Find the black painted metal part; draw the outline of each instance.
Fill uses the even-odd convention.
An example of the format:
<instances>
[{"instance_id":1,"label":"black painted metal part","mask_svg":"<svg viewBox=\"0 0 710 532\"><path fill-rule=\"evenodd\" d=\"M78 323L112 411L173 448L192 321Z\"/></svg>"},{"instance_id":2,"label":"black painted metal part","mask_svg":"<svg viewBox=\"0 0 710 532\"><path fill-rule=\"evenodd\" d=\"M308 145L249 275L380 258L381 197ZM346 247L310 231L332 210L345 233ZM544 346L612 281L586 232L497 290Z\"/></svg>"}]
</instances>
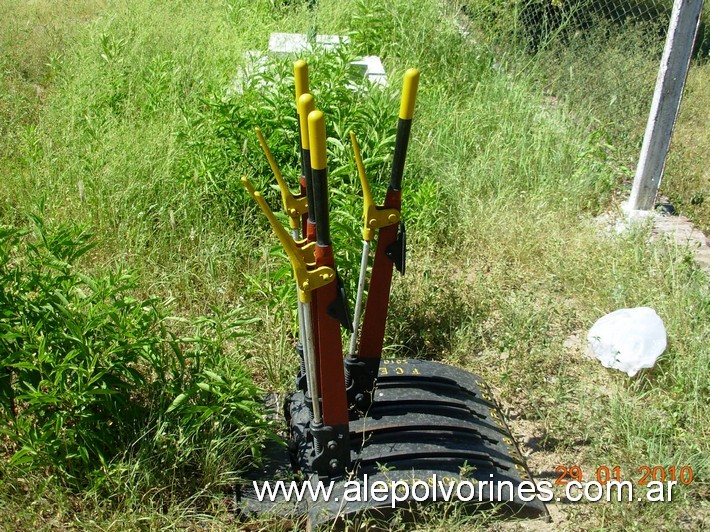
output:
<instances>
[{"instance_id":1,"label":"black painted metal part","mask_svg":"<svg viewBox=\"0 0 710 532\"><path fill-rule=\"evenodd\" d=\"M402 179L419 78L416 68L405 71L390 182L383 207L375 206L354 133L351 138L363 190L364 203L363 254L354 321L351 322L343 285L335 270L335 258L330 239L325 119L308 93L307 64L297 60L294 71L303 161L303 181L308 213L287 207L290 192L269 152L265 151L279 183L296 236L298 223L310 245L316 244L311 258L280 225L266 203L244 176L242 181L272 224L292 263L299 290L299 322L305 343L296 347L300 367L295 390L285 399L270 398L272 413L283 405L288 445L267 447L266 470L256 471L236 490L237 509L244 514L267 512L298 519L307 517L308 527L366 524L367 517L387 519L393 512L406 513L424 504L453 503L472 513L490 505L518 517L550 518L543 502L535 496L536 487L501 412L485 382L469 372L432 361L403 358L382 358L393 268L404 274L406 267L406 234L401 214ZM358 328L370 242L378 234L361 335ZM343 359L340 325L352 333L350 354ZM276 500L258 499L268 481ZM330 495L311 498L323 486ZM273 482L284 481L283 491Z\"/></svg>"},{"instance_id":2,"label":"black painted metal part","mask_svg":"<svg viewBox=\"0 0 710 532\"><path fill-rule=\"evenodd\" d=\"M469 512L504 502L506 513L521 517L548 517L545 505L536 498L523 501L517 495L517 485L532 478L489 388L481 379L466 371L435 362L412 359L381 359L372 405L366 412L351 411L349 427L350 465L347 475L332 479L321 477L325 483L334 480L330 501L318 501L259 503L249 489L244 490L240 506L247 511L267 511L296 515L307 512L310 526L357 521L366 516L387 518L394 510L410 509L416 505L444 502L454 483L450 500L456 503L458 495L469 502L461 502ZM301 391L296 391L286 401L285 408L291 434L290 460L294 471L315 483L319 477L314 472L314 452L310 410ZM390 485L396 482L407 482L409 497L394 504L391 498L379 501L371 500L368 489L380 480ZM369 497L352 497L353 480L357 480ZM515 496L508 502L508 488ZM498 492L497 482L502 482L502 493ZM460 483L463 489L457 495L456 488ZM402 498L405 490L401 489L398 498ZM350 500L346 501L346 489Z\"/></svg>"}]
</instances>

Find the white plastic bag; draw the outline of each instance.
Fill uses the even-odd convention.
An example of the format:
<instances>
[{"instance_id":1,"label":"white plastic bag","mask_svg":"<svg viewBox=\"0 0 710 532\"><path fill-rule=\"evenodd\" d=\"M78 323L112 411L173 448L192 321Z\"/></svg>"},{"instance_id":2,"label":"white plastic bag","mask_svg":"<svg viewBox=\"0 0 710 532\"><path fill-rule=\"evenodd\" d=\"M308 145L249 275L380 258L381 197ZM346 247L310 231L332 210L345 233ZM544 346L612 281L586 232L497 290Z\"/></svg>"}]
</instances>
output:
<instances>
[{"instance_id":1,"label":"white plastic bag","mask_svg":"<svg viewBox=\"0 0 710 532\"><path fill-rule=\"evenodd\" d=\"M590 348L595 357L607 368L614 368L625 372L631 377L635 376L641 369L653 367L656 361L665 350L667 345L667 339L665 327L661 319L653 309L648 307L633 308L617 310L602 317L590 329L587 339Z\"/></svg>"}]
</instances>

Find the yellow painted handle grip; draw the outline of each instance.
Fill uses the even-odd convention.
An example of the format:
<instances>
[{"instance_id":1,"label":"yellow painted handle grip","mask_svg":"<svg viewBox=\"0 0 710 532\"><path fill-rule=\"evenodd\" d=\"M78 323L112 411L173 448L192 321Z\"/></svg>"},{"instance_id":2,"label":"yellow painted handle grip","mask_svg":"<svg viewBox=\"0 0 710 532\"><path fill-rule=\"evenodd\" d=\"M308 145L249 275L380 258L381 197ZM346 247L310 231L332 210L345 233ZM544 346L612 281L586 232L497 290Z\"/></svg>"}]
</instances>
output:
<instances>
[{"instance_id":1,"label":"yellow painted handle grip","mask_svg":"<svg viewBox=\"0 0 710 532\"><path fill-rule=\"evenodd\" d=\"M374 203L373 197L366 174L359 146L355 134L351 131L350 136L361 185L363 190L363 217L364 221L363 232L363 239L370 242L374 237L375 229L386 227L399 222L400 218L400 214L396 209L378 208Z\"/></svg>"},{"instance_id":2,"label":"yellow painted handle grip","mask_svg":"<svg viewBox=\"0 0 710 532\"><path fill-rule=\"evenodd\" d=\"M260 128L256 127L255 130L260 143L281 191L282 201L284 209L289 216L289 221L291 229L296 229L299 227L298 220L299 213L294 210L291 200L295 200L289 189L277 164L265 140Z\"/></svg>"},{"instance_id":3,"label":"yellow painted handle grip","mask_svg":"<svg viewBox=\"0 0 710 532\"><path fill-rule=\"evenodd\" d=\"M350 134L351 142L353 149L358 173L363 191L363 198L364 202L363 207L363 215L365 226L363 232L365 240L372 240L372 231L368 226L368 214L371 207L374 203L372 194L366 174L359 146L354 133L351 130Z\"/></svg>"},{"instance_id":4,"label":"yellow painted handle grip","mask_svg":"<svg viewBox=\"0 0 710 532\"><path fill-rule=\"evenodd\" d=\"M419 69L411 68L405 72L404 77L401 102L400 104L399 119L411 120L413 117L416 98L420 75Z\"/></svg>"},{"instance_id":5,"label":"yellow painted handle grip","mask_svg":"<svg viewBox=\"0 0 710 532\"><path fill-rule=\"evenodd\" d=\"M283 207L288 216L291 229L297 229L300 225L300 217L308 211L307 201L306 197L294 197L289 188L259 128L255 128L261 146L278 183L281 194Z\"/></svg>"},{"instance_id":6,"label":"yellow painted handle grip","mask_svg":"<svg viewBox=\"0 0 710 532\"><path fill-rule=\"evenodd\" d=\"M299 97L297 102L299 122L301 133L301 142L303 150L309 150L310 146L308 130L308 116L315 108L315 104L313 96L309 93L304 93Z\"/></svg>"},{"instance_id":7,"label":"yellow painted handle grip","mask_svg":"<svg viewBox=\"0 0 710 532\"><path fill-rule=\"evenodd\" d=\"M255 130L261 146L278 183L282 190L288 190L288 188L278 165L275 160L272 153L269 148L261 131L260 128L256 127Z\"/></svg>"},{"instance_id":8,"label":"yellow painted handle grip","mask_svg":"<svg viewBox=\"0 0 710 532\"><path fill-rule=\"evenodd\" d=\"M297 103L301 95L309 92L308 65L304 60L297 60L294 64L295 93Z\"/></svg>"},{"instance_id":9,"label":"yellow painted handle grip","mask_svg":"<svg viewBox=\"0 0 710 532\"><path fill-rule=\"evenodd\" d=\"M314 110L308 114L308 132L311 154L311 165L314 170L322 170L327 168L326 143L326 133L324 113L319 110Z\"/></svg>"},{"instance_id":10,"label":"yellow painted handle grip","mask_svg":"<svg viewBox=\"0 0 710 532\"><path fill-rule=\"evenodd\" d=\"M245 176L240 179L248 192L257 203L267 218L285 250L290 261L294 264L302 261L299 255L292 237L287 233L283 227L278 221L260 192L256 191L253 186Z\"/></svg>"},{"instance_id":11,"label":"yellow painted handle grip","mask_svg":"<svg viewBox=\"0 0 710 532\"><path fill-rule=\"evenodd\" d=\"M310 255L310 251L301 250L293 239L279 222L260 193L256 191L246 177L242 177L241 180L248 192L252 196L266 216L285 250L293 269L295 278L299 287L299 297L302 302L306 303L311 300L311 291L334 281L336 277L333 269L325 266L309 270L304 254Z\"/></svg>"}]
</instances>

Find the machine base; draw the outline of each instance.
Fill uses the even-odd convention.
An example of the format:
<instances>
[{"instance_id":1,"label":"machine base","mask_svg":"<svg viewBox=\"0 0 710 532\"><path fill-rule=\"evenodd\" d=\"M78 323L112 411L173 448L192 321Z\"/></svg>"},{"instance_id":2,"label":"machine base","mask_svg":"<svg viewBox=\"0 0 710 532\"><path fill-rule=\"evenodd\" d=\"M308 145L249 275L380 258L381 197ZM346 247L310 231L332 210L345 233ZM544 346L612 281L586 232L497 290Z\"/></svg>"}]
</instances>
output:
<instances>
[{"instance_id":1,"label":"machine base","mask_svg":"<svg viewBox=\"0 0 710 532\"><path fill-rule=\"evenodd\" d=\"M329 500L305 501L310 525L359 520L366 517L385 518L395 511L408 510L422 504L460 501L467 511L472 512L494 505L500 506L510 515L550 519L544 504L536 497L531 476L489 388L481 379L466 371L435 362L413 359L381 359L372 405L366 412L351 411L350 424L351 463L346 476L336 479L323 479L325 488L333 486ZM286 399L285 412L291 431L291 459L294 470L310 480L314 490L319 479L312 468L313 446L309 433L310 413L302 392L298 391ZM269 506L278 513L300 513L305 507L283 501ZM519 498L518 487L524 480L532 483L522 494L526 500ZM246 501L246 506L256 511L264 507Z\"/></svg>"}]
</instances>

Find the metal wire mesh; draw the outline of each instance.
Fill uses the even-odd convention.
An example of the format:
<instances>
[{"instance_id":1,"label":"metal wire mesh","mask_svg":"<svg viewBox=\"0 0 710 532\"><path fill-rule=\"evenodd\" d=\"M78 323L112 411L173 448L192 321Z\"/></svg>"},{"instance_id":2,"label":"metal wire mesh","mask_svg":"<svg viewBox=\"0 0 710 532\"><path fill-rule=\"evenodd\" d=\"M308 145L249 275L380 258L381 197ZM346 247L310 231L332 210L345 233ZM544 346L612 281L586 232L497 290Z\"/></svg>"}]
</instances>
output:
<instances>
[{"instance_id":1,"label":"metal wire mesh","mask_svg":"<svg viewBox=\"0 0 710 532\"><path fill-rule=\"evenodd\" d=\"M480 2L470 2L463 6L464 11L488 37L492 36L496 40L515 40L524 42L530 51L534 52L551 41L583 33L600 25L606 26L612 29L634 25L646 28L649 33L653 33L662 45L666 33L674 0L487 0ZM699 56L707 59L710 40L704 24L708 19L710 7L706 1L696 47Z\"/></svg>"},{"instance_id":2,"label":"metal wire mesh","mask_svg":"<svg viewBox=\"0 0 710 532\"><path fill-rule=\"evenodd\" d=\"M602 24L607 26L613 30L613 26L643 25L648 31L658 35L659 40L663 39L664 32L667 27L672 7L672 0L517 0L515 8L517 37L522 38L533 52L557 37L563 39L572 34L586 31Z\"/></svg>"},{"instance_id":3,"label":"metal wire mesh","mask_svg":"<svg viewBox=\"0 0 710 532\"><path fill-rule=\"evenodd\" d=\"M673 6L673 0L487 0L468 4L464 10L472 24L477 38L492 43L497 53L518 50L526 51L528 56L520 63L531 70L546 92L557 101L564 101L577 116L592 117L591 129L601 128L612 137L615 146L623 150L625 162L632 166L637 155L644 129ZM708 5L706 1L694 55L695 59L707 59L709 45L704 22L708 20Z\"/></svg>"}]
</instances>

